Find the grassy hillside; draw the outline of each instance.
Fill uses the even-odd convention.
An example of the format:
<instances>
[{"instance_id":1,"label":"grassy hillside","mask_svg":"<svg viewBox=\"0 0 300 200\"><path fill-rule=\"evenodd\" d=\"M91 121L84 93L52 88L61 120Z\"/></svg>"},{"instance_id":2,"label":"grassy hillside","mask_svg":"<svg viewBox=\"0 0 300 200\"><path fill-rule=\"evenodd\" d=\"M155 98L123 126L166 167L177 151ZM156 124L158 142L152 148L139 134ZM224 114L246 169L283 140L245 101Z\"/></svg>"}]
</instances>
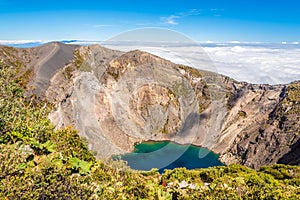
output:
<instances>
[{"instance_id":1,"label":"grassy hillside","mask_svg":"<svg viewBox=\"0 0 300 200\"><path fill-rule=\"evenodd\" d=\"M56 130L47 117L53 105L34 97L27 97L22 86L22 77L16 78L16 69L0 62L0 199L218 199L300 199L300 168L296 166L277 165L268 167L263 167L257 171L238 165L195 170L187 170L182 168L166 171L161 176L155 169L149 172L140 172L129 169L123 162L96 160L87 147L87 144L72 127Z\"/></svg>"}]
</instances>

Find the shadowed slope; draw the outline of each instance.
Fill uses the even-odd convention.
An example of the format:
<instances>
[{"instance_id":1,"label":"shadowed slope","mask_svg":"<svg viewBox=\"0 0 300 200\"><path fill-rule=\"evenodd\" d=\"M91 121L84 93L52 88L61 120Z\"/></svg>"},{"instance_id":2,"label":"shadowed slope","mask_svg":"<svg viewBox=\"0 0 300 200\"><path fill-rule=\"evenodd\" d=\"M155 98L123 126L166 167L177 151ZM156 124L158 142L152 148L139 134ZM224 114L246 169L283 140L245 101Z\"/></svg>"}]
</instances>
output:
<instances>
[{"instance_id":1,"label":"shadowed slope","mask_svg":"<svg viewBox=\"0 0 300 200\"><path fill-rule=\"evenodd\" d=\"M39 95L43 94L48 87L49 86L50 80L58 70L62 68L73 60L74 56L74 50L79 46L75 45L68 45L61 43L53 42L55 43L50 43L39 48L37 50L39 57L36 64L35 65L35 72L36 76L33 85L35 88L34 93L38 94Z\"/></svg>"}]
</instances>

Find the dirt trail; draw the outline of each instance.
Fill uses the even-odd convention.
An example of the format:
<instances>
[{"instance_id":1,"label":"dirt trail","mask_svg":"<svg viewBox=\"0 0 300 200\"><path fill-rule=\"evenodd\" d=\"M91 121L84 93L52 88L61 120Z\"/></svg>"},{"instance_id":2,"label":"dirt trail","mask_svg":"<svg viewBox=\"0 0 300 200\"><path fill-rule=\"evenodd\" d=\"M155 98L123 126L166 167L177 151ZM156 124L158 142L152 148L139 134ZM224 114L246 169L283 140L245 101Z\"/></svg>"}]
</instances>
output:
<instances>
[{"instance_id":1,"label":"dirt trail","mask_svg":"<svg viewBox=\"0 0 300 200\"><path fill-rule=\"evenodd\" d=\"M59 49L60 48L58 44L56 43L54 43L54 48L52 50L47 56L40 60L37 64L38 68L42 68L41 66L45 64Z\"/></svg>"}]
</instances>

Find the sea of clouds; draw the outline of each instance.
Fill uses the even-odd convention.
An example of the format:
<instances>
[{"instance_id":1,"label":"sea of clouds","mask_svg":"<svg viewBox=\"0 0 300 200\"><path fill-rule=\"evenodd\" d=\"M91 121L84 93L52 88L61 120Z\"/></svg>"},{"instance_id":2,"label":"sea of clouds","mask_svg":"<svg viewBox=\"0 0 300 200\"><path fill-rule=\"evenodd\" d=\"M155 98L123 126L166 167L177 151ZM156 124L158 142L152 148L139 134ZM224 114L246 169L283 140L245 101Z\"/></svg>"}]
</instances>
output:
<instances>
[{"instance_id":1,"label":"sea of clouds","mask_svg":"<svg viewBox=\"0 0 300 200\"><path fill-rule=\"evenodd\" d=\"M203 49L209 56L216 67L218 72L229 76L240 81L245 81L253 83L265 83L274 84L289 83L296 80L300 80L300 45L296 43L292 44L231 44L204 46Z\"/></svg>"},{"instance_id":2,"label":"sea of clouds","mask_svg":"<svg viewBox=\"0 0 300 200\"><path fill-rule=\"evenodd\" d=\"M70 44L88 45L98 43L110 48L128 51L128 50L139 49L152 53L172 61L176 63L188 65L201 69L217 72L226 75L239 81L244 81L254 83L280 84L289 83L296 80L300 80L300 47L299 43L252 43L232 42L224 43L210 42L187 44L183 43L171 44L173 45L163 43L157 44L150 43L146 44L122 44L93 41L64 40L63 42ZM43 44L50 41L6 41L0 40L0 44L18 47L31 47Z\"/></svg>"}]
</instances>

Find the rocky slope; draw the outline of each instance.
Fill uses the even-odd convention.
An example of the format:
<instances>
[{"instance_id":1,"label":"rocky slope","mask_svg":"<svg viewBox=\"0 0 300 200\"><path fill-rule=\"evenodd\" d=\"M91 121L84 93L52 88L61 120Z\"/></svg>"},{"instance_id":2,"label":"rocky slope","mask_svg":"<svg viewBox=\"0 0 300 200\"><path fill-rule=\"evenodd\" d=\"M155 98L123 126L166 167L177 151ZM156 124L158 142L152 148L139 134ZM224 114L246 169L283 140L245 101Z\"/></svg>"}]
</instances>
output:
<instances>
[{"instance_id":1,"label":"rocky slope","mask_svg":"<svg viewBox=\"0 0 300 200\"><path fill-rule=\"evenodd\" d=\"M51 43L40 47L28 49L17 49L9 47L0 47L0 56L5 62L18 68L20 79L26 84L29 94L37 95L55 104L56 108L49 117L58 128L72 125L80 131L80 135L87 138L90 149L97 151L99 157L107 157L112 155L132 151L134 144L144 140L170 140L179 143L190 143L206 147L221 155L221 160L226 163L239 163L256 168L267 164L280 163L299 164L299 132L300 128L299 117L300 86L298 82L287 85L257 85L235 81L225 76L176 64L145 52L138 51L122 52L108 49L97 45L85 47L72 46L59 43Z\"/></svg>"},{"instance_id":2,"label":"rocky slope","mask_svg":"<svg viewBox=\"0 0 300 200\"><path fill-rule=\"evenodd\" d=\"M230 149L223 153L223 159L230 157L238 158L238 161L235 161L254 168L258 168L262 165L278 163L287 164L295 164L299 165L300 161L299 135L300 131L299 115L300 109L299 100L300 102L300 82L295 82L284 87L279 97L279 102L268 115L266 119L261 121L255 127L254 125L242 131L236 138Z\"/></svg>"}]
</instances>

